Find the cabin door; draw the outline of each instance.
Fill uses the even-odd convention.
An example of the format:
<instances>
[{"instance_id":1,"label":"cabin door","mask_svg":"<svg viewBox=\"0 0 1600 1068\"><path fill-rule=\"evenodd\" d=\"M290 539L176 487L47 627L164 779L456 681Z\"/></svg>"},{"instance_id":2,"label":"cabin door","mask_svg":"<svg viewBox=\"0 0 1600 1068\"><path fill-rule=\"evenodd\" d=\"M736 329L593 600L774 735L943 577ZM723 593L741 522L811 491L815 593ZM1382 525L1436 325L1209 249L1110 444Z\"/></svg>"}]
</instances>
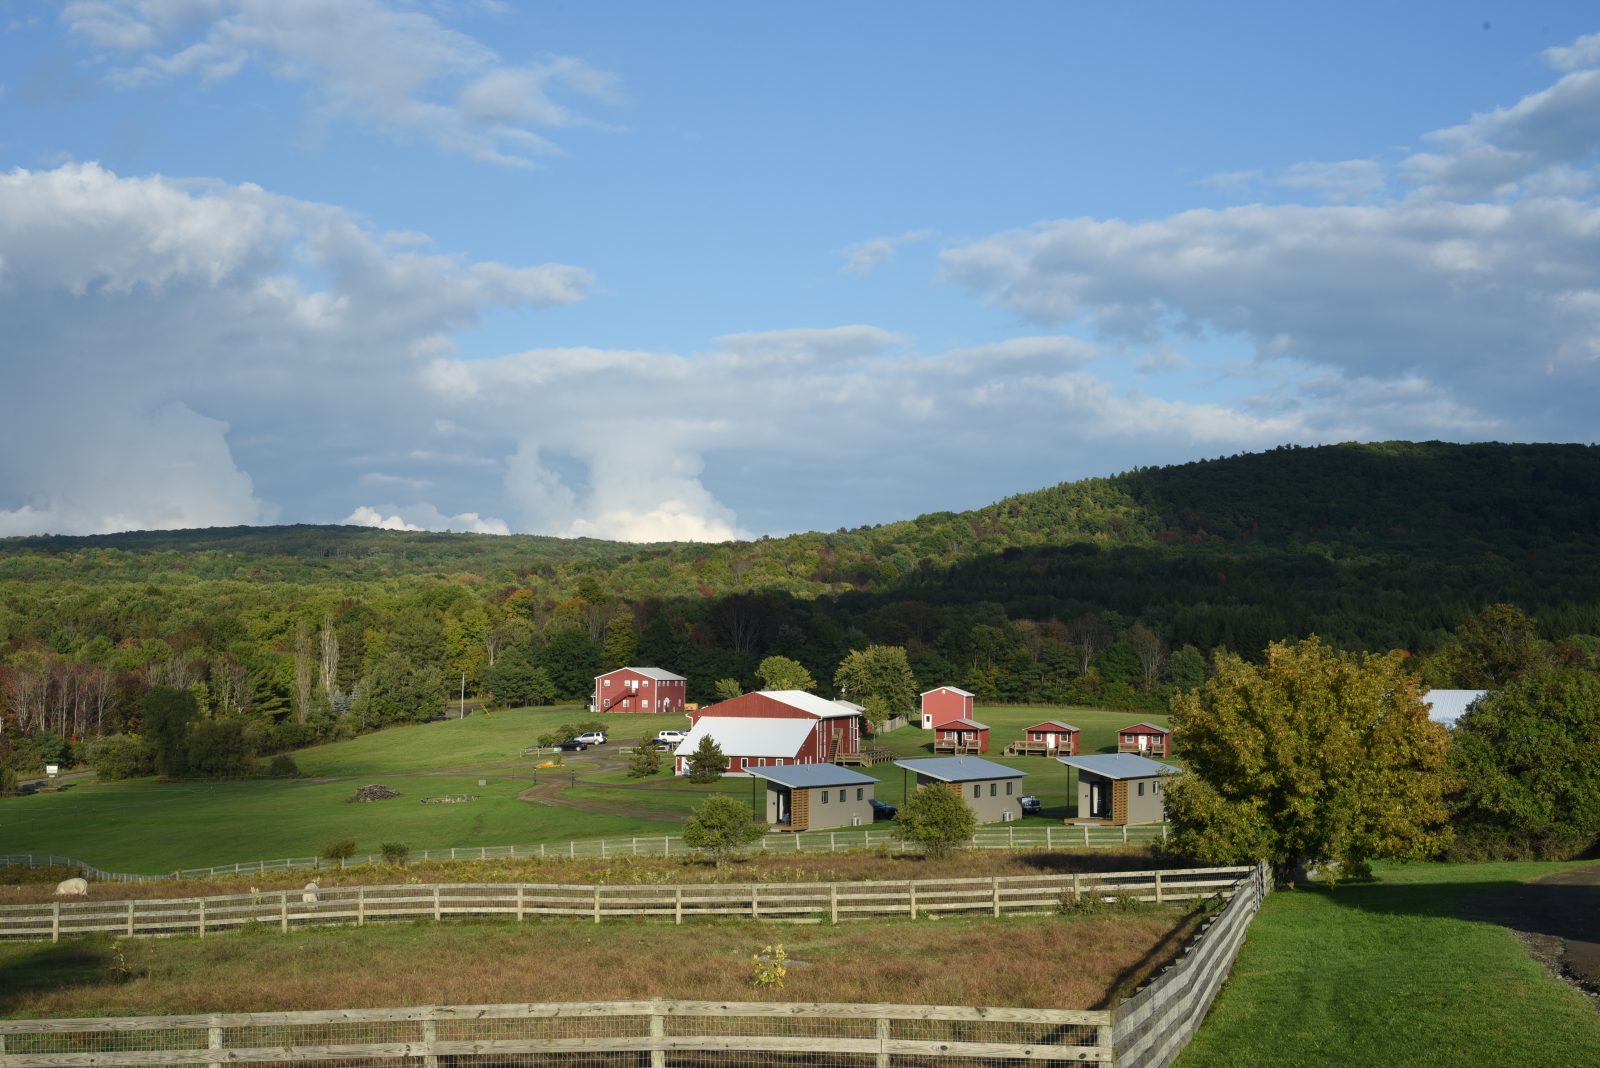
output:
<instances>
[{"instance_id":1,"label":"cabin door","mask_svg":"<svg viewBox=\"0 0 1600 1068\"><path fill-rule=\"evenodd\" d=\"M776 811L775 824L786 825L791 822L790 804L791 796L789 789L780 789L775 791Z\"/></svg>"},{"instance_id":2,"label":"cabin door","mask_svg":"<svg viewBox=\"0 0 1600 1068\"><path fill-rule=\"evenodd\" d=\"M1091 782L1090 787L1090 818L1109 818L1110 815L1106 785L1102 782Z\"/></svg>"},{"instance_id":3,"label":"cabin door","mask_svg":"<svg viewBox=\"0 0 1600 1068\"><path fill-rule=\"evenodd\" d=\"M1052 732L1048 732L1045 736L1047 748L1049 750L1055 750L1057 746L1057 735Z\"/></svg>"}]
</instances>

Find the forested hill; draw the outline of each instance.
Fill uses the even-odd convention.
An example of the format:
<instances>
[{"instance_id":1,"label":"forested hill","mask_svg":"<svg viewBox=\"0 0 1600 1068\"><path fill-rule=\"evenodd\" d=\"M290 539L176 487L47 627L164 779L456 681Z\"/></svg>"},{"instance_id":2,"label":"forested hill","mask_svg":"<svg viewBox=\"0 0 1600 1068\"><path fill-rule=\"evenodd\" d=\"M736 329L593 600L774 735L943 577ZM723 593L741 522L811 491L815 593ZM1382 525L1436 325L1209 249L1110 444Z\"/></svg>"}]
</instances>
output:
<instances>
[{"instance_id":1,"label":"forested hill","mask_svg":"<svg viewBox=\"0 0 1600 1068\"><path fill-rule=\"evenodd\" d=\"M400 708L466 674L468 690L487 688L486 669L501 648L526 648L565 696L578 696L597 669L624 660L660 663L691 677L691 698L705 698L717 677L752 685L759 658L776 652L802 661L826 687L843 653L868 641L906 646L920 683L962 683L988 699L1159 703L1165 688L1192 676L1196 659L1222 645L1255 656L1268 641L1315 632L1342 646L1427 652L1488 603L1513 602L1535 616L1546 638L1600 633L1600 447L1386 443L1277 450L1062 484L966 513L936 513L880 526L719 545L657 545L307 526L0 539L0 671L39 656L218 685L218 670L257 707L283 708L309 633L328 633L344 651L325 688L347 695L401 688Z\"/></svg>"}]
</instances>

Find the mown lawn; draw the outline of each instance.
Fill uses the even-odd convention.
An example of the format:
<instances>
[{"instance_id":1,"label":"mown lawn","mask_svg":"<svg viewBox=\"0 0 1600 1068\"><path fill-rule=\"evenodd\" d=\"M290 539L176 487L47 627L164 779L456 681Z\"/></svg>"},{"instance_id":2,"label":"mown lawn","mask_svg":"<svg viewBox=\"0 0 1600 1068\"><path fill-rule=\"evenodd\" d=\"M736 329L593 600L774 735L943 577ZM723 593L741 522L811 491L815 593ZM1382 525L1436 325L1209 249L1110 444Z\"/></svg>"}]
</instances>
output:
<instances>
[{"instance_id":1,"label":"mown lawn","mask_svg":"<svg viewBox=\"0 0 1600 1068\"><path fill-rule=\"evenodd\" d=\"M605 723L614 746L686 721L677 716L590 715L575 706L474 714L464 719L398 727L294 753L305 779L210 783L76 783L60 791L0 801L0 839L6 852L52 853L78 858L111 870L149 873L251 860L314 855L330 842L351 837L361 851L376 851L383 842L400 842L418 849L555 842L589 838L677 834L687 814L714 791L749 797L745 779L701 787L672 778L668 758L659 777L634 782L620 771L597 772L593 753L569 756L562 770L539 770L521 751L558 725L597 717ZM1142 717L1102 710L985 707L977 713L994 727L992 758L1030 773L1021 790L1041 796L1045 813L1026 822L1055 824L1072 813L1073 785L1066 768L1046 758L1001 758L998 753L1027 726L1044 718L1062 718L1085 729L1087 749L1113 746L1115 728ZM930 734L910 726L875 741L902 756L929 756ZM519 800L517 795L538 782L559 784L559 799L595 806L592 812ZM898 805L908 778L891 763L864 770L881 780L878 796ZM345 804L358 785L379 781L403 793L400 799L368 804ZM461 805L421 805L420 797L470 793L478 799Z\"/></svg>"},{"instance_id":2,"label":"mown lawn","mask_svg":"<svg viewBox=\"0 0 1600 1068\"><path fill-rule=\"evenodd\" d=\"M1501 864L1384 866L1375 882L1273 893L1253 925L1233 972L1196 1039L1178 1061L1179 1068L1288 1068L1292 1066L1447 1066L1509 1063L1580 1067L1600 1064L1600 1014L1580 994L1545 974L1506 927L1463 917L1472 900L1561 869L1560 864Z\"/></svg>"}]
</instances>

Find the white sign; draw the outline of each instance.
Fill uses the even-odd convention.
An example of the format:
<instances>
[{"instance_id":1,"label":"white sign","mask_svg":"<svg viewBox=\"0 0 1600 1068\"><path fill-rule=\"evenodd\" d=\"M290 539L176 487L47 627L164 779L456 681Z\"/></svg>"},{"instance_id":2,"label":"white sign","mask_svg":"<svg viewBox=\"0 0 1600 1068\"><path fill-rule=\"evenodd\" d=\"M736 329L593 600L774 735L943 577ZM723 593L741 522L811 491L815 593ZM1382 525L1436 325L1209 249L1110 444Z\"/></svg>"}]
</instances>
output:
<instances>
[{"instance_id":1,"label":"white sign","mask_svg":"<svg viewBox=\"0 0 1600 1068\"><path fill-rule=\"evenodd\" d=\"M59 774L59 765L53 764L48 764L45 769L48 777L53 778Z\"/></svg>"}]
</instances>

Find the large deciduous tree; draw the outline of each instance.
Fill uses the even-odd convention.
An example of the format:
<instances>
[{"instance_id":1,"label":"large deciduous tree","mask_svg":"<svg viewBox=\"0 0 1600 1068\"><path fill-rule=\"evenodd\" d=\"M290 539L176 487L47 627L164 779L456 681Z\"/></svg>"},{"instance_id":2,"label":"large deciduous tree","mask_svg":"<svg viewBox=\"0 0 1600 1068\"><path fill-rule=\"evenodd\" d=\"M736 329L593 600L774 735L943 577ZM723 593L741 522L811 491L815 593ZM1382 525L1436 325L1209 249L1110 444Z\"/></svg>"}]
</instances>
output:
<instances>
[{"instance_id":1,"label":"large deciduous tree","mask_svg":"<svg viewBox=\"0 0 1600 1068\"><path fill-rule=\"evenodd\" d=\"M1166 807L1176 849L1209 863L1267 859L1287 878L1312 865L1330 872L1358 872L1370 858L1421 858L1437 854L1449 841L1444 796L1450 779L1444 768L1448 739L1444 728L1429 721L1415 679L1404 673L1402 655L1345 654L1312 639L1269 645L1264 665L1253 665L1228 652L1216 655L1213 675L1196 691L1176 694L1172 702L1175 747L1189 767L1166 786Z\"/></svg>"},{"instance_id":2,"label":"large deciduous tree","mask_svg":"<svg viewBox=\"0 0 1600 1068\"><path fill-rule=\"evenodd\" d=\"M1529 856L1563 858L1578 855L1600 840L1600 677L1580 669L1548 669L1528 674L1479 700L1457 721L1448 762L1459 782L1452 802L1459 849L1464 856Z\"/></svg>"},{"instance_id":3,"label":"large deciduous tree","mask_svg":"<svg viewBox=\"0 0 1600 1068\"><path fill-rule=\"evenodd\" d=\"M816 681L802 664L788 657L773 655L762 659L754 674L764 683L764 688L768 690L789 690L812 691L817 685Z\"/></svg>"},{"instance_id":4,"label":"large deciduous tree","mask_svg":"<svg viewBox=\"0 0 1600 1068\"><path fill-rule=\"evenodd\" d=\"M866 708L866 720L874 728L890 717L912 715L916 708L917 684L911 670L905 649L899 646L870 645L863 650L854 650L845 657L835 674L835 686L841 696Z\"/></svg>"}]
</instances>

